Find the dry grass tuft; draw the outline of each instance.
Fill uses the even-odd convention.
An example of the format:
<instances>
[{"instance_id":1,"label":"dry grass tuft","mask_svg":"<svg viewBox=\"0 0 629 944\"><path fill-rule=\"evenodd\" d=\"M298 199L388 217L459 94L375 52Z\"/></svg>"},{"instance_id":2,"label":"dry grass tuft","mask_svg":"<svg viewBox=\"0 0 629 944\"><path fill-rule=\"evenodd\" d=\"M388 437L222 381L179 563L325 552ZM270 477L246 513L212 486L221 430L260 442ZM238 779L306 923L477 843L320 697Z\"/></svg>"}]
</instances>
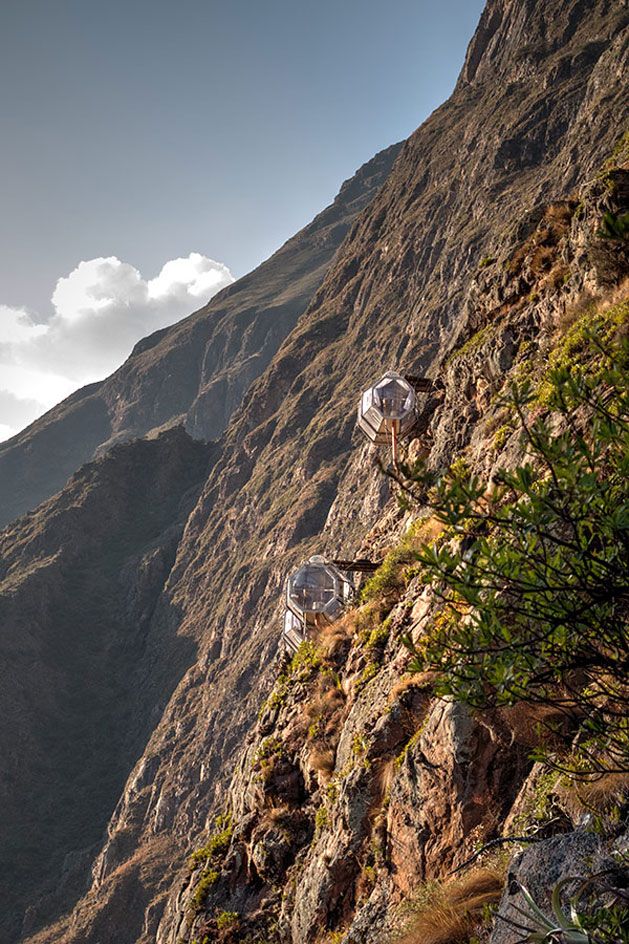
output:
<instances>
[{"instance_id":1,"label":"dry grass tuft","mask_svg":"<svg viewBox=\"0 0 629 944\"><path fill-rule=\"evenodd\" d=\"M345 654L350 644L350 638L343 627L335 623L327 630L322 632L318 640L318 649L326 660L335 660L340 656Z\"/></svg>"},{"instance_id":2,"label":"dry grass tuft","mask_svg":"<svg viewBox=\"0 0 629 944\"><path fill-rule=\"evenodd\" d=\"M563 804L574 817L587 811L602 815L611 813L629 802L629 773L609 773L589 782L571 782L561 785L557 791Z\"/></svg>"},{"instance_id":3,"label":"dry grass tuft","mask_svg":"<svg viewBox=\"0 0 629 944\"><path fill-rule=\"evenodd\" d=\"M462 878L440 885L427 886L424 900L410 922L398 944L467 944L478 932L483 923L487 908L499 901L505 880L501 871L488 868L478 868Z\"/></svg>"},{"instance_id":4,"label":"dry grass tuft","mask_svg":"<svg viewBox=\"0 0 629 944\"><path fill-rule=\"evenodd\" d=\"M571 304L567 305L558 318L555 336L563 336L574 323L585 314L588 309L599 308L603 311L620 303L629 297L629 276L619 284L601 293L594 295L589 292L585 291Z\"/></svg>"},{"instance_id":5,"label":"dry grass tuft","mask_svg":"<svg viewBox=\"0 0 629 944\"><path fill-rule=\"evenodd\" d=\"M392 687L389 696L389 704L399 700L406 692L430 694L433 677L432 673L426 672L409 674L401 677Z\"/></svg>"},{"instance_id":6,"label":"dry grass tuft","mask_svg":"<svg viewBox=\"0 0 629 944\"><path fill-rule=\"evenodd\" d=\"M288 805L283 805L272 807L265 812L265 818L269 825L277 826L279 828L290 829L294 817L294 813Z\"/></svg>"},{"instance_id":7,"label":"dry grass tuft","mask_svg":"<svg viewBox=\"0 0 629 944\"><path fill-rule=\"evenodd\" d=\"M311 767L325 779L329 779L334 771L335 763L335 752L330 748L324 745L316 744L309 755L309 760Z\"/></svg>"},{"instance_id":8,"label":"dry grass tuft","mask_svg":"<svg viewBox=\"0 0 629 944\"><path fill-rule=\"evenodd\" d=\"M496 720L501 719L506 726L511 742L530 749L543 748L557 750L565 749L574 721L557 706L538 704L529 704L521 702L513 706L497 709Z\"/></svg>"}]
</instances>

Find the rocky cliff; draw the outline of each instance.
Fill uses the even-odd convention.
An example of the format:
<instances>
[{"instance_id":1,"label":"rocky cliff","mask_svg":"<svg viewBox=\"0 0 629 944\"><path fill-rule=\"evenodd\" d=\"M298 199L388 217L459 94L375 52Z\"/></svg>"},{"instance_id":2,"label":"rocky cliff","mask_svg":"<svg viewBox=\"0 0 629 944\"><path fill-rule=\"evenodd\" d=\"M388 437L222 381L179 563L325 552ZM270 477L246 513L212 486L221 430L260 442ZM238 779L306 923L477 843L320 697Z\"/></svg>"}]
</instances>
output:
<instances>
[{"instance_id":1,"label":"rocky cliff","mask_svg":"<svg viewBox=\"0 0 629 944\"><path fill-rule=\"evenodd\" d=\"M501 719L475 718L435 700L419 686L398 684L405 660L399 637L418 620L426 602L410 582L372 626L345 622L331 639L278 680L277 649L282 581L293 565L315 550L343 556L362 551L378 558L395 543L407 524L366 447L353 433L356 393L386 365L430 374L446 383L441 400L424 403L422 449L436 469L467 450L469 460L488 473L508 441L492 399L529 345L544 354L565 310L587 292L597 295L618 291L626 259L595 236L605 209L620 213L625 190L621 149L606 172L616 175L611 189L595 178L625 130L626 5L602 2L489 0L453 96L405 143L383 187L352 225L313 298L247 391L218 443L204 457L209 466L194 502L167 565L153 586L146 623L147 657L115 708L142 722L116 756L129 773L99 849L82 853L92 863L90 888L66 917L31 937L34 942L174 942L221 938L272 940L383 940L395 906L425 880L442 876L503 827L529 774L527 733ZM29 517L7 531L12 546L26 545L14 573L28 575L52 554L46 540L28 544ZM23 938L50 920L60 903L33 886ZM43 531L51 521L64 528L74 481L39 511ZM133 443L105 456L95 468L119 461L154 443ZM54 638L48 614L32 619L21 631ZM164 668L151 640L165 640L178 654ZM24 598L10 590L9 600L21 614ZM138 688L156 694L137 707ZM200 400L197 423L214 408ZM80 889L81 868L65 903ZM94 604L83 597L86 622ZM21 638L8 619L9 638Z\"/></svg>"},{"instance_id":2,"label":"rocky cliff","mask_svg":"<svg viewBox=\"0 0 629 944\"><path fill-rule=\"evenodd\" d=\"M210 303L176 325L157 332L137 344L127 362L105 381L82 388L6 443L0 443L0 527L58 491L83 462L107 451L113 444L181 423L194 438L218 439L250 384L264 370L320 285L333 256L358 213L369 203L388 173L401 145L394 145L374 157L344 183L335 201L264 263L213 298Z\"/></svg>"}]
</instances>

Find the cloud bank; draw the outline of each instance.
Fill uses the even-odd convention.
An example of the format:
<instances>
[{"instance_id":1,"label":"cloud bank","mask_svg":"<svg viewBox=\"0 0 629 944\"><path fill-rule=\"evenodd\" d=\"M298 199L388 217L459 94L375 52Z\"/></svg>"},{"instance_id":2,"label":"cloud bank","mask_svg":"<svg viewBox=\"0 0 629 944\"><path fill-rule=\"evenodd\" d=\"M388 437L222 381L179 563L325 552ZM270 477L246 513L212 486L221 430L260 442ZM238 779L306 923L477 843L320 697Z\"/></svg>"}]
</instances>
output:
<instances>
[{"instance_id":1,"label":"cloud bank","mask_svg":"<svg viewBox=\"0 0 629 944\"><path fill-rule=\"evenodd\" d=\"M227 267L198 253L191 253L188 257L169 260L154 279L145 280L135 267L114 257L83 261L66 277L59 278L52 296L54 315L45 323L26 310L0 304L0 440L7 439L80 386L104 378L123 362L136 342L150 333L173 323L204 304L217 292L235 280Z\"/></svg>"}]
</instances>

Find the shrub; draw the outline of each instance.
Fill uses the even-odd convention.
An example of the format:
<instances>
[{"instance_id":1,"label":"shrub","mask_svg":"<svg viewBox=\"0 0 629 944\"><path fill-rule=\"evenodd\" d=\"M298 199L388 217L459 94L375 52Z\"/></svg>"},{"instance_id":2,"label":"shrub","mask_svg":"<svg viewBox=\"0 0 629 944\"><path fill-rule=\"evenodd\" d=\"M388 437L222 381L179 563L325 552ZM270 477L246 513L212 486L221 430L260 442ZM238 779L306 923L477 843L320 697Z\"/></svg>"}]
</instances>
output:
<instances>
[{"instance_id":1,"label":"shrub","mask_svg":"<svg viewBox=\"0 0 629 944\"><path fill-rule=\"evenodd\" d=\"M194 911L200 911L204 904L210 887L218 881L220 874L218 870L212 868L208 868L203 871L199 880L195 887L194 893L191 900L191 905Z\"/></svg>"},{"instance_id":2,"label":"shrub","mask_svg":"<svg viewBox=\"0 0 629 944\"><path fill-rule=\"evenodd\" d=\"M202 909L210 887L218 881L222 862L229 848L233 831L232 819L230 814L222 814L216 817L214 829L206 845L192 853L189 859L189 868L194 869L203 863L204 867L195 888L191 901L191 906L194 911L198 911Z\"/></svg>"},{"instance_id":3,"label":"shrub","mask_svg":"<svg viewBox=\"0 0 629 944\"><path fill-rule=\"evenodd\" d=\"M325 805L321 805L317 810L315 816L315 827L317 832L319 832L326 828L329 824L329 817L328 812Z\"/></svg>"},{"instance_id":4,"label":"shrub","mask_svg":"<svg viewBox=\"0 0 629 944\"><path fill-rule=\"evenodd\" d=\"M319 669L321 665L321 660L314 642L308 640L301 643L292 659L289 668L289 676L292 680L301 681L305 681L311 677L313 673Z\"/></svg>"},{"instance_id":5,"label":"shrub","mask_svg":"<svg viewBox=\"0 0 629 944\"><path fill-rule=\"evenodd\" d=\"M233 830L232 820L230 814L222 814L216 817L214 830L211 835L206 845L192 853L189 861L192 868L199 864L210 861L216 861L222 859L228 850Z\"/></svg>"},{"instance_id":6,"label":"shrub","mask_svg":"<svg viewBox=\"0 0 629 944\"><path fill-rule=\"evenodd\" d=\"M629 212L617 215L607 211L603 215L597 235L601 238L616 241L625 241L629 239Z\"/></svg>"},{"instance_id":7,"label":"shrub","mask_svg":"<svg viewBox=\"0 0 629 944\"><path fill-rule=\"evenodd\" d=\"M434 530L435 521L431 518L425 518L416 521L412 524L396 546L389 551L380 567L375 572L365 583L361 592L361 602L366 603L378 600L391 595L405 586L405 566L419 560L419 551L427 534Z\"/></svg>"},{"instance_id":8,"label":"shrub","mask_svg":"<svg viewBox=\"0 0 629 944\"><path fill-rule=\"evenodd\" d=\"M629 913L623 889L627 881L627 869L618 868L615 883L610 882L611 874L603 872L586 880L569 877L561 880L553 886L550 896L550 908L548 912L541 909L527 888L521 884L517 883L522 902L510 905L516 913L515 918L504 916L505 922L518 932L525 931L525 936L520 938L523 944L597 944L626 944ZM577 888L569 898L567 907L563 904L566 888Z\"/></svg>"},{"instance_id":9,"label":"shrub","mask_svg":"<svg viewBox=\"0 0 629 944\"><path fill-rule=\"evenodd\" d=\"M555 411L530 420L529 409L536 397L526 385L512 388L511 400L528 454L525 462L513 471L502 470L489 486L463 468L452 468L429 492L430 506L457 540L424 547L418 554L424 578L443 603L416 647L413 669L434 672L436 692L479 708L530 702L558 706L578 729L579 753L570 767L572 775L587 775L594 770L626 770L629 764L627 614L629 607L629 392L627 382L629 347L625 338L616 336L621 315L627 316L627 303L604 318L589 319L594 328L587 331L580 322L570 330L545 379L545 402Z\"/></svg>"},{"instance_id":10,"label":"shrub","mask_svg":"<svg viewBox=\"0 0 629 944\"><path fill-rule=\"evenodd\" d=\"M235 930L239 925L239 915L237 912L227 911L221 911L216 918L216 923L218 931L225 930Z\"/></svg>"}]
</instances>

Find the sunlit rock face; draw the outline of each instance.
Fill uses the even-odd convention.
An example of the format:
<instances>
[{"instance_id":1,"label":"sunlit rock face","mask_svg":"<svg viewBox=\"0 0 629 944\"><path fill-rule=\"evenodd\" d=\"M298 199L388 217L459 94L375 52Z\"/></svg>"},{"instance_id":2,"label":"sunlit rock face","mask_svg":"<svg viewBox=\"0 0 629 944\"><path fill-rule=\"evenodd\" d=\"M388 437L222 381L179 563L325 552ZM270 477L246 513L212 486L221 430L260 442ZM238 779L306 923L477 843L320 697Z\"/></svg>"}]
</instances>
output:
<instances>
[{"instance_id":1,"label":"sunlit rock face","mask_svg":"<svg viewBox=\"0 0 629 944\"><path fill-rule=\"evenodd\" d=\"M222 369L221 396L229 403L231 347L222 362L196 315L162 337L147 339L103 393L96 391L103 426L126 435L150 430L180 415L194 435L223 435L188 482L181 471L191 448L188 437L175 441L169 461L155 463L140 518L161 523L154 536L169 534L167 565L153 566L150 547L114 530L114 544L129 550L105 590L123 621L111 638L116 657L135 666L131 682L100 693L98 725L130 726L111 791L98 807L102 830L87 850L84 835L64 834L67 885L44 886L41 857L13 911L11 934L18 940L19 908L31 905L21 937L39 942L174 944L216 934L216 909L238 912L245 927L262 935L271 924L292 944L314 940L314 929L355 932L348 940L383 941L395 908L417 880L445 874L502 824L528 775L526 731L498 717L474 717L440 704L423 691L397 687L405 656L399 640L433 604L412 582L392 614L387 633L364 645L348 629L329 641L335 682L318 692L305 677L286 700L260 710L277 676L276 656L286 576L311 555L380 557L397 541L407 522L375 465L373 449L354 428L358 395L389 367L442 381L441 393L418 401L417 438L409 447L437 468L467 450L475 469L489 473L498 456L490 447L495 392L516 365L522 343L545 344L565 309L584 290L617 285L622 275L615 258L603 261L594 234L606 196L591 182L624 128L625 10L606 2L490 0L453 96L408 139L379 192L370 194L312 293L306 312L289 325L245 390L227 426L200 388ZM6 532L15 554L11 579L33 579L55 548L29 532L54 527L81 551L90 519L76 527L75 479L62 494ZM191 850L205 845L215 815L228 804L234 812L233 833L205 903L194 905L199 871L185 865ZM13 674L38 673L40 640L58 637L57 652L74 651L77 638L53 622L53 608L33 614L27 625L6 620L5 640L35 639L33 662ZM42 708L48 725L73 753L65 717L54 706L58 681L41 672ZM327 752L312 756L307 709L315 697L325 705ZM100 582L80 594L81 618L102 639ZM136 443L104 456L125 480ZM92 573L110 573L111 558L90 545ZM7 586L10 605L27 615L27 592ZM339 782L333 808L317 816L332 776ZM84 490L108 503L108 488L98 475ZM24 763L30 763L31 722L24 722ZM147 641L124 647L130 623ZM181 486L161 477L162 468L180 469ZM213 313L238 290L234 285L212 303ZM145 623L136 623L134 599L142 599ZM86 756L83 747L72 759L79 772ZM516 445L506 440L504 454L516 456ZM83 804L78 777L73 802ZM121 520L113 502L112 528ZM541 245L550 251L540 267Z\"/></svg>"}]
</instances>

